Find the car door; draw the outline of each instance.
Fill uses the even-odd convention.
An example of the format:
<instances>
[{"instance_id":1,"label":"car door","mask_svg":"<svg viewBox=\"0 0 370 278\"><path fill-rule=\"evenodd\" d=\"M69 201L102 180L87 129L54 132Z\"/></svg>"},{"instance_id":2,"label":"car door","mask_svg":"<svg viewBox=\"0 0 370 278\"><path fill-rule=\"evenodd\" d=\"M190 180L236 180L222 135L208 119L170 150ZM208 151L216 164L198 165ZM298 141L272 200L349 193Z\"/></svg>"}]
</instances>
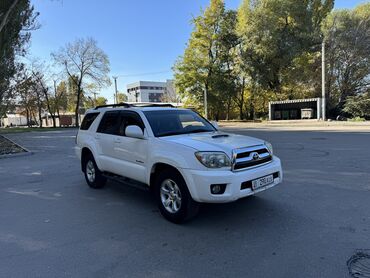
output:
<instances>
[{"instance_id":1,"label":"car door","mask_svg":"<svg viewBox=\"0 0 370 278\"><path fill-rule=\"evenodd\" d=\"M100 170L104 171L113 172L116 167L115 165L116 163L115 161L116 159L114 155L114 142L116 138L119 133L120 124L121 124L120 116L120 111L116 110L117 111L107 111L103 116L100 122L95 135L95 139L98 147L99 162Z\"/></svg>"},{"instance_id":2,"label":"car door","mask_svg":"<svg viewBox=\"0 0 370 278\"><path fill-rule=\"evenodd\" d=\"M142 139L127 137L125 134L125 130L127 126L132 125L137 125L143 130L144 134L146 133L144 124L139 114L133 111L121 111L120 119L121 123L119 129L119 135L115 136L114 143L114 156L117 161L117 165L116 174L118 171L118 174L132 179L140 181L146 183L146 174L148 154L148 142L147 138Z\"/></svg>"}]
</instances>

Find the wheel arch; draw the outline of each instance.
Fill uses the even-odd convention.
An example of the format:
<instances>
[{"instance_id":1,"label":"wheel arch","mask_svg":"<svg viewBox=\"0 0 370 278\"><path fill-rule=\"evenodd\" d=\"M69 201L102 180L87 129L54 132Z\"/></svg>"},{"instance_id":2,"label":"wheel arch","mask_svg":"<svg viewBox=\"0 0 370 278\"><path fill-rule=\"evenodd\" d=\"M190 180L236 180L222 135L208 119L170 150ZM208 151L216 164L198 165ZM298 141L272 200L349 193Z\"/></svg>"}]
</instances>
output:
<instances>
[{"instance_id":1,"label":"wheel arch","mask_svg":"<svg viewBox=\"0 0 370 278\"><path fill-rule=\"evenodd\" d=\"M178 173L183 179L185 182L185 179L183 175L179 169L173 165L163 162L158 162L154 164L153 164L151 168L149 179L149 184L152 191L153 187L156 178L160 172L166 169L170 169Z\"/></svg>"},{"instance_id":2,"label":"wheel arch","mask_svg":"<svg viewBox=\"0 0 370 278\"><path fill-rule=\"evenodd\" d=\"M81 151L81 168L82 172L85 172L85 165L86 159L89 155L93 156L93 154L91 150L87 147L83 147Z\"/></svg>"}]
</instances>

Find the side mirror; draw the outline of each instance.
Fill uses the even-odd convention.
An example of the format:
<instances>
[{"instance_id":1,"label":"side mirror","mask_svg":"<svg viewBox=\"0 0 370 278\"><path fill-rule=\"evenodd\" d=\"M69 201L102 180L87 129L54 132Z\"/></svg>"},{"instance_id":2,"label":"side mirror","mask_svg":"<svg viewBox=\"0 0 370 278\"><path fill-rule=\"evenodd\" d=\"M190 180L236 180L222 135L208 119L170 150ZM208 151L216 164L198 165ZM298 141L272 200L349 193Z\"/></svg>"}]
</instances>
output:
<instances>
[{"instance_id":1,"label":"side mirror","mask_svg":"<svg viewBox=\"0 0 370 278\"><path fill-rule=\"evenodd\" d=\"M144 138L144 134L142 130L139 126L135 125L130 125L126 127L125 131L125 135L128 137L136 138L140 139L142 139Z\"/></svg>"},{"instance_id":2,"label":"side mirror","mask_svg":"<svg viewBox=\"0 0 370 278\"><path fill-rule=\"evenodd\" d=\"M218 130L219 128L218 123L215 121L211 121L211 123L213 126L214 127Z\"/></svg>"}]
</instances>

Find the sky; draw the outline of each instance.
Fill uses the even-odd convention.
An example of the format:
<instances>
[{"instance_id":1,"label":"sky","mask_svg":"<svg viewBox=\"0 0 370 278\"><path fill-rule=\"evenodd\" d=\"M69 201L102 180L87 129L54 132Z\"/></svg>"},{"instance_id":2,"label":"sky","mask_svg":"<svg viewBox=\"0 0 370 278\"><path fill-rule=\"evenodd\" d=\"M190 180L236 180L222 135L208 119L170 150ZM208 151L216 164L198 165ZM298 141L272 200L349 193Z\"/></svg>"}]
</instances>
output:
<instances>
[{"instance_id":1,"label":"sky","mask_svg":"<svg viewBox=\"0 0 370 278\"><path fill-rule=\"evenodd\" d=\"M66 44L80 38L92 37L97 40L99 46L108 56L110 60L111 76L120 76L117 80L118 91L122 92L126 91L126 84L141 80L164 81L173 77L171 69L178 57L182 55L192 30L191 19L200 14L201 8L206 8L210 0L90 0L30 0L40 14L38 18L41 28L32 33L29 55L33 57L37 57L49 64L51 60L50 53L56 51ZM335 8L352 8L366 1L362 0L335 0ZM112 81L112 86L101 90L99 95L107 98L109 102L113 102L114 87ZM225 0L226 7L236 9L242 0Z\"/></svg>"}]
</instances>

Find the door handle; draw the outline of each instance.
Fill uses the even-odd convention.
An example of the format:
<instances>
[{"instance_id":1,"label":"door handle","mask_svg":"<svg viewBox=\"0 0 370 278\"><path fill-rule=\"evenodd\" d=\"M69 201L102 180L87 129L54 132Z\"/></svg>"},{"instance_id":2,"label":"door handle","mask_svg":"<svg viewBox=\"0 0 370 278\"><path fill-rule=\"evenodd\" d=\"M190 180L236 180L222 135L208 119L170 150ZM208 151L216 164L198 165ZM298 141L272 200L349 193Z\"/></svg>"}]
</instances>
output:
<instances>
[{"instance_id":1,"label":"door handle","mask_svg":"<svg viewBox=\"0 0 370 278\"><path fill-rule=\"evenodd\" d=\"M114 138L114 143L121 143L121 139L120 138L116 138L115 140Z\"/></svg>"},{"instance_id":2,"label":"door handle","mask_svg":"<svg viewBox=\"0 0 370 278\"><path fill-rule=\"evenodd\" d=\"M95 135L95 139L99 140L100 138L100 136L99 135Z\"/></svg>"}]
</instances>

